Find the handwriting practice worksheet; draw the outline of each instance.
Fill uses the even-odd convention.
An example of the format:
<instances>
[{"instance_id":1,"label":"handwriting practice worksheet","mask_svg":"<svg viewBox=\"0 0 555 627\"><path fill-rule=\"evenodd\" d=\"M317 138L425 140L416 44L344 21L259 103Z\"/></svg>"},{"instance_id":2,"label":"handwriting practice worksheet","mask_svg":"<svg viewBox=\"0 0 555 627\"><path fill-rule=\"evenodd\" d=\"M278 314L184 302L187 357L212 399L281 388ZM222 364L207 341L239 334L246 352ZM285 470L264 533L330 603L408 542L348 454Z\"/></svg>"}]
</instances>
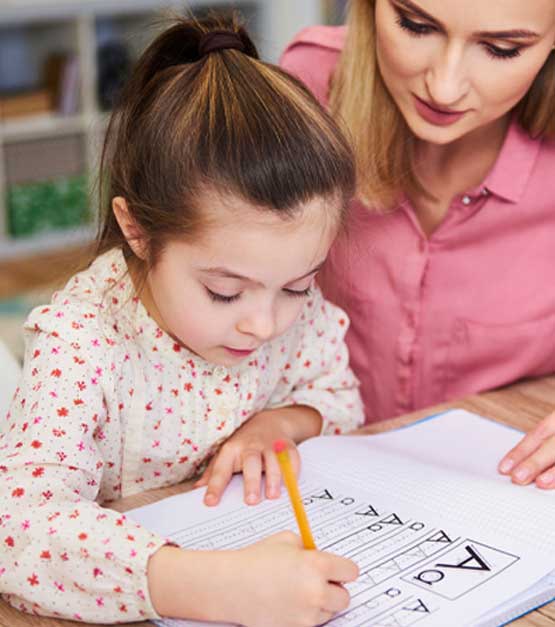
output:
<instances>
[{"instance_id":1,"label":"handwriting practice worksheet","mask_svg":"<svg viewBox=\"0 0 555 627\"><path fill-rule=\"evenodd\" d=\"M502 448L521 437L519 433L463 411L455 411L415 426L379 436L366 436L313 438L300 447L303 463L299 486L318 548L352 558L360 568L359 580L348 585L352 605L327 624L336 627L404 627L418 623L424 627L440 627L462 625L498 625L535 606L521 608L517 601L521 593L543 579L547 584L536 590L530 601L537 605L555 596L555 582L549 577L555 566L555 500L534 488L512 487L505 478L489 473L489 465L495 467L498 457L476 454L461 468L469 447L475 447L476 428L485 437L496 436L489 448ZM202 504L202 490L176 496L129 513L130 517L163 534L182 547L208 550L238 548L285 529L298 530L287 496L253 506L244 505L241 477L235 477L220 506L209 509ZM165 619L159 623L167 627L201 625L193 622ZM514 512L526 513L527 528ZM436 446L442 447L439 456L433 455ZM459 432L468 433L466 442ZM450 456L445 447L453 448Z\"/></svg>"}]
</instances>

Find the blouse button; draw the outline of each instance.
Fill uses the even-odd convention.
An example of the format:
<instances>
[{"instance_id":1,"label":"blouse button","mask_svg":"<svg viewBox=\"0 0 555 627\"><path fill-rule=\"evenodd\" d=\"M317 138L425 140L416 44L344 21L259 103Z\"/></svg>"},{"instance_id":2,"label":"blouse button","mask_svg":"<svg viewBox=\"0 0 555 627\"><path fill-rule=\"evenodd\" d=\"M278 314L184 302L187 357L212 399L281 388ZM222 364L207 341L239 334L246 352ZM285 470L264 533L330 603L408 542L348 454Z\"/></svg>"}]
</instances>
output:
<instances>
[{"instance_id":1,"label":"blouse button","mask_svg":"<svg viewBox=\"0 0 555 627\"><path fill-rule=\"evenodd\" d=\"M219 366L214 369L214 375L218 377L223 378L225 375L225 368L221 366Z\"/></svg>"},{"instance_id":2,"label":"blouse button","mask_svg":"<svg viewBox=\"0 0 555 627\"><path fill-rule=\"evenodd\" d=\"M472 200L470 196L469 195L465 195L462 197L462 201L463 205L467 206L471 204Z\"/></svg>"}]
</instances>

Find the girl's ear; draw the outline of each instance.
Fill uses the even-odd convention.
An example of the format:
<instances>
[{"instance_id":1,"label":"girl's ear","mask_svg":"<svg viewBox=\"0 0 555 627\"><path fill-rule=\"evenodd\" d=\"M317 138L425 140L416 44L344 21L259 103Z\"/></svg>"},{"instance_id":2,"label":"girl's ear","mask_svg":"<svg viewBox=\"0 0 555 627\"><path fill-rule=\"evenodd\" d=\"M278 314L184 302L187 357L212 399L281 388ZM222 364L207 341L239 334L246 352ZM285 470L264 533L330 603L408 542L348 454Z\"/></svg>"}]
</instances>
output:
<instances>
[{"instance_id":1,"label":"girl's ear","mask_svg":"<svg viewBox=\"0 0 555 627\"><path fill-rule=\"evenodd\" d=\"M146 260L148 248L146 239L143 232L130 213L126 200L122 197L114 197L112 201L112 209L121 230L128 244L136 256L140 259L144 261Z\"/></svg>"}]
</instances>

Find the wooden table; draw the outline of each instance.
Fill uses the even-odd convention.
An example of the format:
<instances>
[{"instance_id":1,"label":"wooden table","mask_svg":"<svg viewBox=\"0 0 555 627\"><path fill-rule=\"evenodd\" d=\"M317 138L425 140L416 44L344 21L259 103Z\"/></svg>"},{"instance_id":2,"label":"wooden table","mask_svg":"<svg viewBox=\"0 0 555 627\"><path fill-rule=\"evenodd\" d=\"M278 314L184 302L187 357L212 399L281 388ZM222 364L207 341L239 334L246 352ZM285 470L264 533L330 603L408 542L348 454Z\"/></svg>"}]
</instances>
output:
<instances>
[{"instance_id":1,"label":"wooden table","mask_svg":"<svg viewBox=\"0 0 555 627\"><path fill-rule=\"evenodd\" d=\"M461 401L439 405L435 407L412 413L390 421L375 424L364 429L364 433L376 433L410 423L425 416L454 407L466 409L492 418L523 430L528 430L555 408L555 376L521 383L506 388L479 395L469 397ZM0 600L0 626L5 627L67 627L86 624L52 619L40 618L22 614ZM190 483L183 483L173 487L150 491L121 500L110 505L116 510L123 511L151 503L165 497L190 490ZM516 627L555 627L555 603L552 603L512 623ZM135 627L151 625L151 622L127 623Z\"/></svg>"}]
</instances>

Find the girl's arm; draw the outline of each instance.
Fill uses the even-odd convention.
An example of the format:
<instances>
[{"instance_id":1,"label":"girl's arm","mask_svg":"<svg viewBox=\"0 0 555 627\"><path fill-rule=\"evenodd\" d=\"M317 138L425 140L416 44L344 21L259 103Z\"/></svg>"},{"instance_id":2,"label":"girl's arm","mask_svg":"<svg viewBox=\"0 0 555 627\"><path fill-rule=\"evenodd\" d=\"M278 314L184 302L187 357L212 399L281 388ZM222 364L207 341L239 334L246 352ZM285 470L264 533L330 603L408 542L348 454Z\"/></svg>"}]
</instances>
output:
<instances>
[{"instance_id":1,"label":"girl's arm","mask_svg":"<svg viewBox=\"0 0 555 627\"><path fill-rule=\"evenodd\" d=\"M98 359L85 346L92 346L81 329L81 343L68 343L60 339L62 323L58 323L60 332L35 332L30 342L21 383L7 416L0 426L0 571L5 570L4 576L0 577L0 592L10 604L21 610L39 614L94 622L136 621L157 616L149 598L146 574L148 558L164 544L164 540L116 512L99 506L96 502L104 466L118 459L120 442L120 426L114 413L109 421L102 391L109 373L99 351Z\"/></svg>"},{"instance_id":2,"label":"girl's arm","mask_svg":"<svg viewBox=\"0 0 555 627\"><path fill-rule=\"evenodd\" d=\"M283 532L240 550L222 551L192 551L171 547L162 547L148 562L148 576L150 593L154 606L160 615L199 620L237 623L248 626L281 627L318 625L329 620L333 614L347 608L350 596L343 587L336 584L352 581L358 576L358 569L352 561L332 554L305 550L298 536L289 532Z\"/></svg>"}]
</instances>

